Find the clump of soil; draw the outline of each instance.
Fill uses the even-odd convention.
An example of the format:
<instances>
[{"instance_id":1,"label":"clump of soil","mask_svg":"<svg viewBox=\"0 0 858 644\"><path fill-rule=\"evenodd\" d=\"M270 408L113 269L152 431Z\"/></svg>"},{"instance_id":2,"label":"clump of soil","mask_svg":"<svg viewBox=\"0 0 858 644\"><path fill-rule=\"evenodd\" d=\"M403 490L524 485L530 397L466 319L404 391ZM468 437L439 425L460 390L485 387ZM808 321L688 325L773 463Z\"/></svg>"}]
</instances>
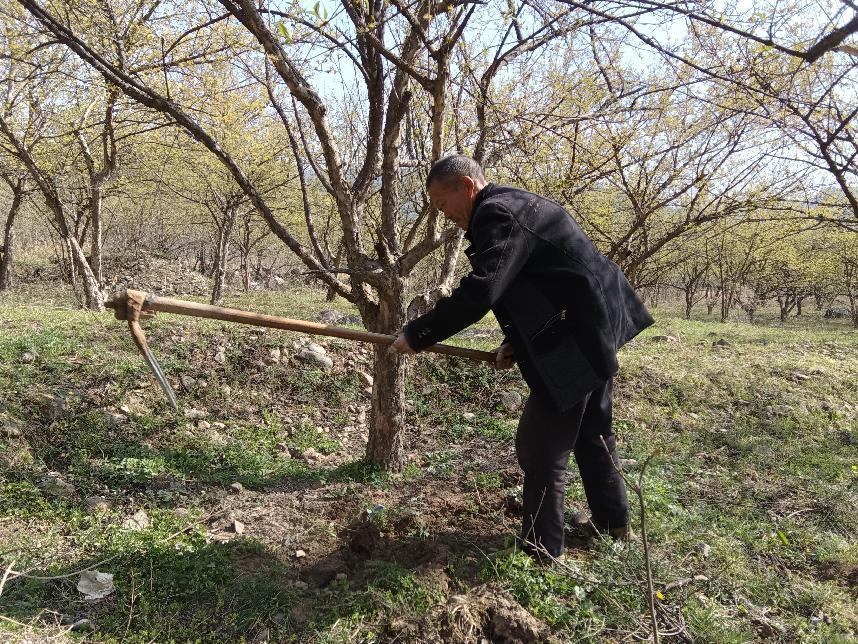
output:
<instances>
[{"instance_id":1,"label":"clump of soil","mask_svg":"<svg viewBox=\"0 0 858 644\"><path fill-rule=\"evenodd\" d=\"M507 592L495 584L484 584L471 589L467 594L451 596L445 604L437 607L415 624L393 627L402 641L417 641L427 644L471 644L485 639L494 644L527 644L552 641L550 628L535 618Z\"/></svg>"}]
</instances>

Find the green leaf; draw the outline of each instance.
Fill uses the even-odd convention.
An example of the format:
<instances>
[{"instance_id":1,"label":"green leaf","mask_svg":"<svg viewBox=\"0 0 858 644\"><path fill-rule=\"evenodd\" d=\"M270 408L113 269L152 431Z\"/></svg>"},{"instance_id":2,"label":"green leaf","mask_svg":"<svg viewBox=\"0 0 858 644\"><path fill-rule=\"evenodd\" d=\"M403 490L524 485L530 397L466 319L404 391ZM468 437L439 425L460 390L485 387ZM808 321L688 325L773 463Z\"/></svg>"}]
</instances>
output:
<instances>
[{"instance_id":1,"label":"green leaf","mask_svg":"<svg viewBox=\"0 0 858 644\"><path fill-rule=\"evenodd\" d=\"M320 2L316 2L313 8L314 13L317 17L321 19L321 14L320 10L321 4Z\"/></svg>"},{"instance_id":2,"label":"green leaf","mask_svg":"<svg viewBox=\"0 0 858 644\"><path fill-rule=\"evenodd\" d=\"M282 21L278 26L281 34L286 44L290 44L293 42L291 34L285 25Z\"/></svg>"},{"instance_id":3,"label":"green leaf","mask_svg":"<svg viewBox=\"0 0 858 644\"><path fill-rule=\"evenodd\" d=\"M784 532L779 530L777 534L783 545L788 546L789 542Z\"/></svg>"}]
</instances>

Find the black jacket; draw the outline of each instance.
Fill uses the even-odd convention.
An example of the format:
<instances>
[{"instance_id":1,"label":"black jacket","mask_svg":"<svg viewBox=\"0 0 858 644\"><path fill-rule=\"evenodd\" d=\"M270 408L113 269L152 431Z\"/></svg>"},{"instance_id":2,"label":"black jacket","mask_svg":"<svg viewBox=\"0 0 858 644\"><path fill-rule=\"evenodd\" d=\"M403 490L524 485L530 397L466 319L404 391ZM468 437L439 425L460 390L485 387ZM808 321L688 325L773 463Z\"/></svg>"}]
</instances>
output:
<instances>
[{"instance_id":1,"label":"black jacket","mask_svg":"<svg viewBox=\"0 0 858 644\"><path fill-rule=\"evenodd\" d=\"M409 344L418 351L443 340L481 319L491 308L511 345L524 379L534 391L553 401L559 410L565 411L617 372L617 350L654 321L617 265L600 253L571 216L556 202L523 190L489 183L477 196L466 237L472 244L465 250L473 269L448 298L439 300L433 310L406 325L404 332Z\"/></svg>"}]
</instances>

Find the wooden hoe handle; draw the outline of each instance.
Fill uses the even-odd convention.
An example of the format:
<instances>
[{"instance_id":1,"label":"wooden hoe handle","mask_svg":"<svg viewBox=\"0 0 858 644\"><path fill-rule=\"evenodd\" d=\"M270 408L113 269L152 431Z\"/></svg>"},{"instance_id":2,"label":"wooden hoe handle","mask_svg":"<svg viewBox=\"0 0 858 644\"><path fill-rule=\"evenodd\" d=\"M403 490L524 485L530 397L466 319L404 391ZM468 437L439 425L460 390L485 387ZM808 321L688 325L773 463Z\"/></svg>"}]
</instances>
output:
<instances>
[{"instance_id":1,"label":"wooden hoe handle","mask_svg":"<svg viewBox=\"0 0 858 644\"><path fill-rule=\"evenodd\" d=\"M120 293L112 300L107 302L106 306L113 308L117 319L127 320L137 345L171 402L175 409L175 395L148 347L139 324L139 319L150 317L157 312L163 312L300 332L384 345L392 345L395 336L270 315L256 313L173 298L156 296L150 293L130 289ZM440 344L435 344L424 351L495 363L496 353Z\"/></svg>"}]
</instances>

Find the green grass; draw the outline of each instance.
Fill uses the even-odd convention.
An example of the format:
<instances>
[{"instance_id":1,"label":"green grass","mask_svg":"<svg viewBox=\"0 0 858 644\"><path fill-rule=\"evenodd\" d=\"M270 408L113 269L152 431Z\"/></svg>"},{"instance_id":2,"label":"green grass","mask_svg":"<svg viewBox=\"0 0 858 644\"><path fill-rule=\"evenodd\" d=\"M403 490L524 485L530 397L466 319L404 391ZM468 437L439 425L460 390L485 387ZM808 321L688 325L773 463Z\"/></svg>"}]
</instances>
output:
<instances>
[{"instance_id":1,"label":"green grass","mask_svg":"<svg viewBox=\"0 0 858 644\"><path fill-rule=\"evenodd\" d=\"M206 424L171 411L135 351L123 323L76 309L66 294L49 290L38 295L19 291L0 300L0 420L22 428L22 437L0 435L0 548L2 565L56 579L11 579L0 597L0 614L21 623L0 622L0 640L43 632L55 613L91 619L96 641L243 641L268 628L272 641L321 642L384 641L392 623L418 620L451 595L483 582L497 582L564 641L617 641L648 633L641 543L626 549L604 541L590 550L569 550L566 567L538 567L520 552L494 556L480 538L511 538L517 520L502 521L501 500L515 487L513 445L517 416L498 405L501 391L527 391L516 371L495 372L484 366L438 357L418 357L407 384L409 465L398 475L380 471L363 460L363 443L352 427L356 408L369 404L353 368L324 373L293 363L264 364L270 346L290 346L296 335L165 315L145 322L150 343L175 384L183 373L199 381L189 390L178 388L183 408L204 410ZM616 386L615 421L623 456L642 462L655 453L644 480L652 558L663 629L682 627L694 642L792 641L845 642L856 638L858 553L858 334L845 324L823 322L809 314L784 326L680 319L675 308L656 308L657 324L623 350ZM309 319L328 303L315 290L233 297L229 305ZM109 558L99 569L115 574L116 593L98 603L81 603L72 572ZM381 504L370 516L385 545L358 557L347 544L350 521ZM300 576L330 563L348 572L346 578L304 588ZM75 495L59 499L43 491L43 480L52 470L74 485ZM152 524L139 532L122 528L125 518L144 507ZM575 475L567 487L570 510L586 507ZM110 503L104 512L87 511L84 499L98 494ZM249 526L243 537L229 532L230 512ZM330 461L312 462L291 456L311 448ZM350 347L335 340L329 348L340 362ZM470 338L460 344L493 349L491 339ZM677 335L679 343L652 343L652 335ZM211 359L220 345L228 347L226 365ZM308 550L309 569L294 559L299 547ZM668 583L704 575L669 591ZM246 487L240 496L228 491L234 481Z\"/></svg>"}]
</instances>

